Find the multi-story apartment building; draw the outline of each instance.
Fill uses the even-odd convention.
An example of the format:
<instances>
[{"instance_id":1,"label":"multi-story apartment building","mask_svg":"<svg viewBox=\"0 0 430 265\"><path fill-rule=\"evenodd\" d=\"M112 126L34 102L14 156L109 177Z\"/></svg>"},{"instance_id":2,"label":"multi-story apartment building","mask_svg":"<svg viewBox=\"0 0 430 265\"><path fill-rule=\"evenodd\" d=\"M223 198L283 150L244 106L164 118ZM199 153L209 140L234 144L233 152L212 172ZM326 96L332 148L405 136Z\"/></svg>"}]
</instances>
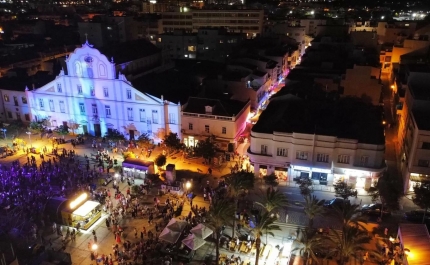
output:
<instances>
[{"instance_id":1,"label":"multi-story apartment building","mask_svg":"<svg viewBox=\"0 0 430 265\"><path fill-rule=\"evenodd\" d=\"M189 147L194 146L200 141L210 136L214 136L219 148L231 152L235 151L236 142L246 127L246 121L250 112L250 101L244 102L233 100L222 100L190 97L188 101L182 108L182 132L184 144Z\"/></svg>"},{"instance_id":2,"label":"multi-story apartment building","mask_svg":"<svg viewBox=\"0 0 430 265\"><path fill-rule=\"evenodd\" d=\"M135 89L123 74L116 74L115 63L86 42L82 47L75 50L66 60L66 66L54 80L38 88L27 88L25 93L27 98L32 120L39 120L46 119L52 127L63 125L71 127L79 126L75 132L91 134L97 136L103 135L111 129L117 129L132 139L143 133L147 133L156 141L162 140L165 134L171 131L180 134L180 105L141 92Z\"/></svg>"},{"instance_id":3,"label":"multi-story apartment building","mask_svg":"<svg viewBox=\"0 0 430 265\"><path fill-rule=\"evenodd\" d=\"M370 106L357 99L350 98L334 100L329 100L325 97L319 99L314 96L301 98L289 93L285 93L281 91L271 99L268 106L252 129L251 134L251 143L248 152L252 169L258 178L274 172L281 181L292 182L294 178L311 178L315 184L330 185L339 180L343 180L358 188L369 188L385 169L384 157L385 143L381 114L377 107Z\"/></svg>"},{"instance_id":4,"label":"multi-story apartment building","mask_svg":"<svg viewBox=\"0 0 430 265\"><path fill-rule=\"evenodd\" d=\"M311 36L315 36L317 32L318 25L326 25L327 21L328 20L322 19L301 19L300 22L300 26L306 27L305 28L305 34Z\"/></svg>"},{"instance_id":5,"label":"multi-story apartment building","mask_svg":"<svg viewBox=\"0 0 430 265\"><path fill-rule=\"evenodd\" d=\"M188 58L190 59L207 60L224 62L232 52L233 48L234 47L239 44L245 39L245 35L240 33L230 33L224 28L200 28L197 33L188 33L183 30L176 30L172 33L165 33L158 36L157 41L158 47L162 48L163 54L163 60L166 61L172 59L184 59Z\"/></svg>"},{"instance_id":6,"label":"multi-story apartment building","mask_svg":"<svg viewBox=\"0 0 430 265\"><path fill-rule=\"evenodd\" d=\"M430 90L427 88L430 81L430 67L424 64L422 65L408 65L406 73L407 84L406 88L405 99L399 117L398 137L401 159L401 169L404 181L404 193L413 190L413 186L423 181L428 181L430 178L430 138Z\"/></svg>"},{"instance_id":7,"label":"multi-story apartment building","mask_svg":"<svg viewBox=\"0 0 430 265\"><path fill-rule=\"evenodd\" d=\"M188 32L196 32L201 28L206 28L211 27L216 28L225 27L229 32L240 33L245 33L247 38L254 38L258 35L262 35L263 31L264 11L262 10L243 9L233 10L209 10L204 9L198 10L189 10L184 7L181 12L168 12L162 13L162 18L159 22L159 33L172 32L176 29L182 29Z\"/></svg>"}]
</instances>

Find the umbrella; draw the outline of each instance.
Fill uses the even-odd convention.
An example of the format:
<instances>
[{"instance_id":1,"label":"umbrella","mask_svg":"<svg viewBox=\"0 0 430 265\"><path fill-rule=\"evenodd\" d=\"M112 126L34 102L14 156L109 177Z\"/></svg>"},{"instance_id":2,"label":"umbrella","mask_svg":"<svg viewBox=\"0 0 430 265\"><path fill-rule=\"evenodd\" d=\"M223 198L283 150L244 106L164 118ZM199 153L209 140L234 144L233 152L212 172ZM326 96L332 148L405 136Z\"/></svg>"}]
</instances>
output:
<instances>
[{"instance_id":1,"label":"umbrella","mask_svg":"<svg viewBox=\"0 0 430 265\"><path fill-rule=\"evenodd\" d=\"M174 218L172 218L167 225L166 228L168 228L173 231L180 232L182 232L185 227L186 227L187 223L187 222L182 220L178 220Z\"/></svg>"},{"instance_id":2,"label":"umbrella","mask_svg":"<svg viewBox=\"0 0 430 265\"><path fill-rule=\"evenodd\" d=\"M191 229L190 231L195 235L200 238L204 239L211 235L213 232L213 230L212 230L206 226L202 224L198 224L198 225Z\"/></svg>"},{"instance_id":3,"label":"umbrella","mask_svg":"<svg viewBox=\"0 0 430 265\"><path fill-rule=\"evenodd\" d=\"M166 227L166 229L165 227L159 236L159 239L173 244L176 243L180 236L180 232L176 231L173 231Z\"/></svg>"},{"instance_id":4,"label":"umbrella","mask_svg":"<svg viewBox=\"0 0 430 265\"><path fill-rule=\"evenodd\" d=\"M189 234L186 238L182 240L182 243L186 246L192 250L196 250L205 244L206 241L204 239L197 237L193 234Z\"/></svg>"}]
</instances>

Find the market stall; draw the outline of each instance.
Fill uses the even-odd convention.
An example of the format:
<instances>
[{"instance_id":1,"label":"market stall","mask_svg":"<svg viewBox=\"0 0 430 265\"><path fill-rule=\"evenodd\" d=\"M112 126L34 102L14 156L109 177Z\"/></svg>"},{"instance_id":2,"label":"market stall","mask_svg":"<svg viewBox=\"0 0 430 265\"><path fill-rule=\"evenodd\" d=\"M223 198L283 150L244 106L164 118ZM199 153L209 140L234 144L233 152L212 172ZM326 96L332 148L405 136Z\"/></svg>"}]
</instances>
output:
<instances>
[{"instance_id":1,"label":"market stall","mask_svg":"<svg viewBox=\"0 0 430 265\"><path fill-rule=\"evenodd\" d=\"M155 173L154 168L154 162L152 161L146 161L134 158L128 158L123 161L122 166L125 173L126 174L131 177L132 176L136 178L139 178L144 179L146 176L146 174L153 174Z\"/></svg>"},{"instance_id":2,"label":"market stall","mask_svg":"<svg viewBox=\"0 0 430 265\"><path fill-rule=\"evenodd\" d=\"M101 218L101 207L100 203L96 201L92 201L88 200L88 193L83 193L68 204L64 205L61 211L62 220L62 224L74 227L78 227L85 230L89 229L97 220Z\"/></svg>"}]
</instances>

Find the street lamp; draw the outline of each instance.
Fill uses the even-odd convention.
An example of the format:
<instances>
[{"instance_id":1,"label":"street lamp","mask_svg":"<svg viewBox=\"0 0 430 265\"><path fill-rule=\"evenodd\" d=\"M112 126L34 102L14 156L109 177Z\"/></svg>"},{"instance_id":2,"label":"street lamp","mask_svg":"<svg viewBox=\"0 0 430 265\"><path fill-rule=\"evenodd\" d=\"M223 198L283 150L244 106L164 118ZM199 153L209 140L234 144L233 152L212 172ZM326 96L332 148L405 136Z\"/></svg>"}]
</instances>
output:
<instances>
[{"instance_id":1,"label":"street lamp","mask_svg":"<svg viewBox=\"0 0 430 265\"><path fill-rule=\"evenodd\" d=\"M185 185L185 186L187 190L187 193L191 187L191 182L189 181L187 181Z\"/></svg>"},{"instance_id":2,"label":"street lamp","mask_svg":"<svg viewBox=\"0 0 430 265\"><path fill-rule=\"evenodd\" d=\"M29 141L32 148L31 135L32 133L28 131L28 132L25 133L29 136Z\"/></svg>"},{"instance_id":3,"label":"street lamp","mask_svg":"<svg viewBox=\"0 0 430 265\"><path fill-rule=\"evenodd\" d=\"M93 244L91 247L92 250L95 251L98 249L98 245L97 244Z\"/></svg>"}]
</instances>

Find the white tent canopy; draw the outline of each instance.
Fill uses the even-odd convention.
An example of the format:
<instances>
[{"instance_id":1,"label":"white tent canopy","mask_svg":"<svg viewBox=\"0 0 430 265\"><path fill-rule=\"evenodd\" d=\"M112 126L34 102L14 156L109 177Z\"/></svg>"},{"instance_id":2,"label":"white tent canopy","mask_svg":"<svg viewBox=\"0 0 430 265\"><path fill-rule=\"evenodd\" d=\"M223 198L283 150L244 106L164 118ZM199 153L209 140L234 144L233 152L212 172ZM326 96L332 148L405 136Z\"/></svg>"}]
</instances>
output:
<instances>
[{"instance_id":1,"label":"white tent canopy","mask_svg":"<svg viewBox=\"0 0 430 265\"><path fill-rule=\"evenodd\" d=\"M196 250L205 244L206 241L203 239L198 237L193 234L189 234L186 238L182 240L182 243L186 246L192 250Z\"/></svg>"},{"instance_id":2,"label":"white tent canopy","mask_svg":"<svg viewBox=\"0 0 430 265\"><path fill-rule=\"evenodd\" d=\"M186 221L175 219L177 218L172 218L167 225L166 228L170 229L171 231L182 232L185 227L186 227L187 223Z\"/></svg>"},{"instance_id":3,"label":"white tent canopy","mask_svg":"<svg viewBox=\"0 0 430 265\"><path fill-rule=\"evenodd\" d=\"M173 244L177 242L181 234L181 232L177 231L173 231L166 227L166 229L165 227L159 236L159 239Z\"/></svg>"},{"instance_id":4,"label":"white tent canopy","mask_svg":"<svg viewBox=\"0 0 430 265\"><path fill-rule=\"evenodd\" d=\"M206 226L200 223L201 224L199 224L190 230L191 232L192 233L198 237L204 239L211 235L213 232L213 230L212 230Z\"/></svg>"}]
</instances>

